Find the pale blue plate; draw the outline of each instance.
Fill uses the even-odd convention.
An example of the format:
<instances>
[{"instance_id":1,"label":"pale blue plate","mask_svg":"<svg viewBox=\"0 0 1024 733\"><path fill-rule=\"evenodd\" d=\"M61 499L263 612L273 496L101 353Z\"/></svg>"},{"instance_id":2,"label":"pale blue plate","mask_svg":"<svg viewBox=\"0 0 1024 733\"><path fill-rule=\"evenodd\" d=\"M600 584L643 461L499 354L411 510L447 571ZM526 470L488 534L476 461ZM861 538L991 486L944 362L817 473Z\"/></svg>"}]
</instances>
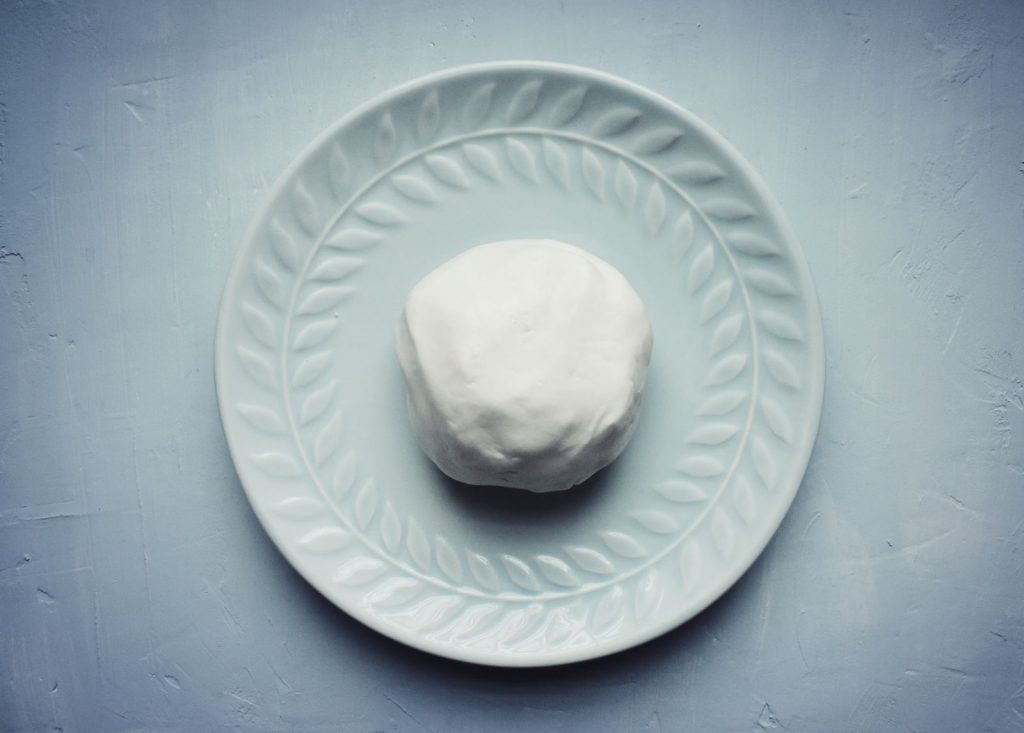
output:
<instances>
[{"instance_id":1,"label":"pale blue plate","mask_svg":"<svg viewBox=\"0 0 1024 733\"><path fill-rule=\"evenodd\" d=\"M820 315L807 265L778 206L754 171L720 136L689 112L631 83L595 71L547 63L513 62L461 67L407 84L360 107L313 141L279 180L242 244L223 296L216 345L216 373L220 408L233 459L254 510L274 541L299 572L335 604L379 632L435 654L484 664L518 666L559 664L605 655L651 639L695 615L722 594L750 566L779 525L801 481L818 426L824 382ZM446 480L418 450L405 415L404 387L393 349L393 330L409 288L426 273L465 248L493 240L552 237L588 249L622 271L645 300L656 337L640 427L623 457L582 487L554 496L472 488Z\"/></svg>"}]
</instances>

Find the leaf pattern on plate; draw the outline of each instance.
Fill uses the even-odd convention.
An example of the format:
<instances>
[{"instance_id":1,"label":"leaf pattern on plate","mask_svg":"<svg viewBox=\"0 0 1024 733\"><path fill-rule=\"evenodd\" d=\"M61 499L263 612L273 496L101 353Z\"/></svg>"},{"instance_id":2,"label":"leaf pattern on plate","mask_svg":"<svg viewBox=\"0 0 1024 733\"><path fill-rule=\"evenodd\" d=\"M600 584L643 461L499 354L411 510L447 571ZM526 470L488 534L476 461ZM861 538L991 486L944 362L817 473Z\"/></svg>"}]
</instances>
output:
<instances>
[{"instance_id":1,"label":"leaf pattern on plate","mask_svg":"<svg viewBox=\"0 0 1024 733\"><path fill-rule=\"evenodd\" d=\"M564 93L554 104L550 115L552 123L555 127L561 127L566 125L576 117L581 109L588 91L587 87L582 85L573 88Z\"/></svg>"},{"instance_id":2,"label":"leaf pattern on plate","mask_svg":"<svg viewBox=\"0 0 1024 733\"><path fill-rule=\"evenodd\" d=\"M393 504L390 500L385 500L380 526L382 540L385 547L390 553L395 554L398 552L401 546L402 534L402 524Z\"/></svg>"},{"instance_id":3,"label":"leaf pattern on plate","mask_svg":"<svg viewBox=\"0 0 1024 733\"><path fill-rule=\"evenodd\" d=\"M532 183L537 182L537 169L533 154L528 146L520 140L513 138L506 138L506 153L513 169L517 174L525 180Z\"/></svg>"},{"instance_id":4,"label":"leaf pattern on plate","mask_svg":"<svg viewBox=\"0 0 1024 733\"><path fill-rule=\"evenodd\" d=\"M278 260L288 272L294 272L297 267L299 258L298 247L293 237L282 224L279 218L275 217L270 226L272 248Z\"/></svg>"},{"instance_id":5,"label":"leaf pattern on plate","mask_svg":"<svg viewBox=\"0 0 1024 733\"><path fill-rule=\"evenodd\" d=\"M669 177L683 185L694 186L702 186L714 183L723 179L725 174L720 167L708 161L695 160L682 162L670 168L666 172Z\"/></svg>"},{"instance_id":6,"label":"leaf pattern on plate","mask_svg":"<svg viewBox=\"0 0 1024 733\"><path fill-rule=\"evenodd\" d=\"M633 144L634 152L643 155L652 155L661 153L673 147L684 135L683 131L672 127L663 127L643 133Z\"/></svg>"},{"instance_id":7,"label":"leaf pattern on plate","mask_svg":"<svg viewBox=\"0 0 1024 733\"><path fill-rule=\"evenodd\" d=\"M582 171L584 183L587 187L599 200L603 201L605 197L605 171L603 166L598 157L588 149L584 148L582 154Z\"/></svg>"},{"instance_id":8,"label":"leaf pattern on plate","mask_svg":"<svg viewBox=\"0 0 1024 733\"><path fill-rule=\"evenodd\" d=\"M623 106L614 108L601 116L594 125L592 132L595 137L613 136L624 132L633 126L640 119L640 112L636 108Z\"/></svg>"},{"instance_id":9,"label":"leaf pattern on plate","mask_svg":"<svg viewBox=\"0 0 1024 733\"><path fill-rule=\"evenodd\" d=\"M386 163L394 156L397 143L397 135L393 118L389 111L383 115L378 123L377 129L373 145L374 153L379 163Z\"/></svg>"},{"instance_id":10,"label":"leaf pattern on plate","mask_svg":"<svg viewBox=\"0 0 1024 733\"><path fill-rule=\"evenodd\" d=\"M670 480L661 482L655 486L655 491L662 496L670 501L677 503L698 503L706 501L709 497L706 491L696 484L689 481L677 480Z\"/></svg>"},{"instance_id":11,"label":"leaf pattern on plate","mask_svg":"<svg viewBox=\"0 0 1024 733\"><path fill-rule=\"evenodd\" d=\"M547 169L551 175L563 188L568 189L569 185L569 162L568 157L560 145L549 139L545 139L542 144L543 158Z\"/></svg>"},{"instance_id":12,"label":"leaf pattern on plate","mask_svg":"<svg viewBox=\"0 0 1024 733\"><path fill-rule=\"evenodd\" d=\"M335 553L347 547L353 540L352 534L344 529L334 526L323 526L310 531L301 537L297 543L306 552L323 555Z\"/></svg>"},{"instance_id":13,"label":"leaf pattern on plate","mask_svg":"<svg viewBox=\"0 0 1024 733\"><path fill-rule=\"evenodd\" d=\"M425 155L424 161L427 167L437 180L453 188L466 190L470 185L467 176L457 161L450 156L438 154Z\"/></svg>"},{"instance_id":14,"label":"leaf pattern on plate","mask_svg":"<svg viewBox=\"0 0 1024 733\"><path fill-rule=\"evenodd\" d=\"M630 558L640 558L647 555L646 551L633 537L626 533L618 530L606 530L599 533L600 538L611 551L623 557Z\"/></svg>"},{"instance_id":15,"label":"leaf pattern on plate","mask_svg":"<svg viewBox=\"0 0 1024 733\"><path fill-rule=\"evenodd\" d=\"M475 170L486 178L496 183L501 180L499 165L496 156L483 146L476 144L467 143L462 146L462 151L468 162Z\"/></svg>"},{"instance_id":16,"label":"leaf pattern on plate","mask_svg":"<svg viewBox=\"0 0 1024 733\"><path fill-rule=\"evenodd\" d=\"M391 182L401 195L411 201L424 204L436 204L439 200L437 193L428 183L418 176L406 174L391 176Z\"/></svg>"},{"instance_id":17,"label":"leaf pattern on plate","mask_svg":"<svg viewBox=\"0 0 1024 733\"><path fill-rule=\"evenodd\" d=\"M520 123L530 116L536 108L540 97L540 91L543 81L536 78L525 83L514 93L508 109L508 118L511 123Z\"/></svg>"},{"instance_id":18,"label":"leaf pattern on plate","mask_svg":"<svg viewBox=\"0 0 1024 733\"><path fill-rule=\"evenodd\" d=\"M534 560L541 572L547 580L556 585L569 588L573 588L579 586L580 582L578 578L570 567L562 560L556 557L548 555L537 555Z\"/></svg>"},{"instance_id":19,"label":"leaf pattern on plate","mask_svg":"<svg viewBox=\"0 0 1024 733\"><path fill-rule=\"evenodd\" d=\"M432 140L438 129L440 123L441 113L439 99L439 95L437 89L432 89L425 97L421 106L417 119L417 132L418 138L421 143L426 143Z\"/></svg>"},{"instance_id":20,"label":"leaf pattern on plate","mask_svg":"<svg viewBox=\"0 0 1024 733\"><path fill-rule=\"evenodd\" d=\"M564 549L571 559L581 568L592 573L603 575L609 575L615 573L615 567L609 559L602 553L592 548L579 546L567 547Z\"/></svg>"},{"instance_id":21,"label":"leaf pattern on plate","mask_svg":"<svg viewBox=\"0 0 1024 733\"><path fill-rule=\"evenodd\" d=\"M292 189L292 207L296 218L307 235L315 235L319 227L319 208L305 183L299 180ZM289 269L294 270L294 263Z\"/></svg>"},{"instance_id":22,"label":"leaf pattern on plate","mask_svg":"<svg viewBox=\"0 0 1024 733\"><path fill-rule=\"evenodd\" d=\"M533 592L538 592L540 588L534 573L527 564L518 558L508 554L504 554L499 557L509 577L516 585L525 590Z\"/></svg>"},{"instance_id":23,"label":"leaf pattern on plate","mask_svg":"<svg viewBox=\"0 0 1024 733\"><path fill-rule=\"evenodd\" d=\"M241 308L243 321L251 334L261 343L266 346L273 348L275 344L274 328L269 318L264 311L250 302L243 301Z\"/></svg>"},{"instance_id":24,"label":"leaf pattern on plate","mask_svg":"<svg viewBox=\"0 0 1024 733\"><path fill-rule=\"evenodd\" d=\"M320 320L311 322L299 329L293 341L293 351L302 351L319 346L324 343L331 334L337 324L337 320L329 317Z\"/></svg>"}]
</instances>

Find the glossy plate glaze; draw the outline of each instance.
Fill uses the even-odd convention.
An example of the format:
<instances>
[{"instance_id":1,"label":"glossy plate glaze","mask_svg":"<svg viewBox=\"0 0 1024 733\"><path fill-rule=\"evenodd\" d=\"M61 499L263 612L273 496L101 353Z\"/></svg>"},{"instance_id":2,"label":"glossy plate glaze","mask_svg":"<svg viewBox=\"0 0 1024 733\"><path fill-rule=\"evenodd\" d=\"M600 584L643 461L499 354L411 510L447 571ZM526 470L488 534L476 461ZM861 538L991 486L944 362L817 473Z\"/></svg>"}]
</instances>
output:
<instances>
[{"instance_id":1,"label":"glossy plate glaze","mask_svg":"<svg viewBox=\"0 0 1024 733\"><path fill-rule=\"evenodd\" d=\"M786 220L759 177L723 138L689 112L646 90L596 71L548 63L514 62L461 67L406 84L358 108L311 143L279 180L241 245L223 296L216 341L216 376L221 414L234 462L251 504L270 536L298 571L337 606L383 634L423 650L461 660L500 666L552 665L598 657L642 643L686 621L718 598L755 560L779 525L802 480L819 422L824 370L820 316L808 268ZM409 288L430 270L468 247L493 240L553 237L587 249L621 270L647 303L656 341L639 429L622 457L592 480L569 492L544 495L461 486L444 478L417 448L405 412L404 385L394 352L394 328Z\"/></svg>"}]
</instances>

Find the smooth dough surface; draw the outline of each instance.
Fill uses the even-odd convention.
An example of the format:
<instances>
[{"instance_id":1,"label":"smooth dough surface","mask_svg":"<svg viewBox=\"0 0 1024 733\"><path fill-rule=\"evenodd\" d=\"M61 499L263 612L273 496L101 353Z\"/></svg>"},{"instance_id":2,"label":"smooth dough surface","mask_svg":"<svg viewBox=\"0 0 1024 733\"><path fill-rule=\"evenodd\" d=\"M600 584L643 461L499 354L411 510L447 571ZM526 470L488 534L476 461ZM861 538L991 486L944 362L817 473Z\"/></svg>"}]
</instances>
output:
<instances>
[{"instance_id":1,"label":"smooth dough surface","mask_svg":"<svg viewBox=\"0 0 1024 733\"><path fill-rule=\"evenodd\" d=\"M410 292L397 331L397 353L406 379L410 418L422 449L446 475L468 484L515 487L540 492L563 490L583 481L619 456L631 437L638 413L652 346L651 329L643 303L624 276L606 262L574 246L552 240L514 240L481 245L465 251L427 275Z\"/></svg>"}]
</instances>

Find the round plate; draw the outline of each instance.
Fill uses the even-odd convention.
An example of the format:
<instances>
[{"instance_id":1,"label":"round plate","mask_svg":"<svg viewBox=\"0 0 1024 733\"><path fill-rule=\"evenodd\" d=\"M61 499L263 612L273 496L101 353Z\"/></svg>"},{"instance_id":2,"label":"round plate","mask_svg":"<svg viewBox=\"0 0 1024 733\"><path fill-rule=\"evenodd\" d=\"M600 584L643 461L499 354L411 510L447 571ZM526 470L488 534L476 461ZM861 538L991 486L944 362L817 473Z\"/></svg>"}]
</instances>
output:
<instances>
[{"instance_id":1,"label":"round plate","mask_svg":"<svg viewBox=\"0 0 1024 733\"><path fill-rule=\"evenodd\" d=\"M279 180L243 242L225 288L216 337L216 376L220 410L234 463L254 510L275 543L298 571L337 606L383 634L423 650L461 660L500 666L552 665L597 657L647 641L697 614L728 589L756 558L779 525L802 479L818 426L823 390L823 338L813 283L793 234L762 181L723 138L689 112L646 90L596 71L548 63L497 63L459 68L408 83L359 108L314 140ZM593 479L569 492L544 495L462 486L443 477L418 449L406 417L404 385L393 347L394 329L409 289L429 271L468 247L497 239L558 238L591 251L624 272L648 307L655 343L639 428L623 456Z\"/></svg>"}]
</instances>

